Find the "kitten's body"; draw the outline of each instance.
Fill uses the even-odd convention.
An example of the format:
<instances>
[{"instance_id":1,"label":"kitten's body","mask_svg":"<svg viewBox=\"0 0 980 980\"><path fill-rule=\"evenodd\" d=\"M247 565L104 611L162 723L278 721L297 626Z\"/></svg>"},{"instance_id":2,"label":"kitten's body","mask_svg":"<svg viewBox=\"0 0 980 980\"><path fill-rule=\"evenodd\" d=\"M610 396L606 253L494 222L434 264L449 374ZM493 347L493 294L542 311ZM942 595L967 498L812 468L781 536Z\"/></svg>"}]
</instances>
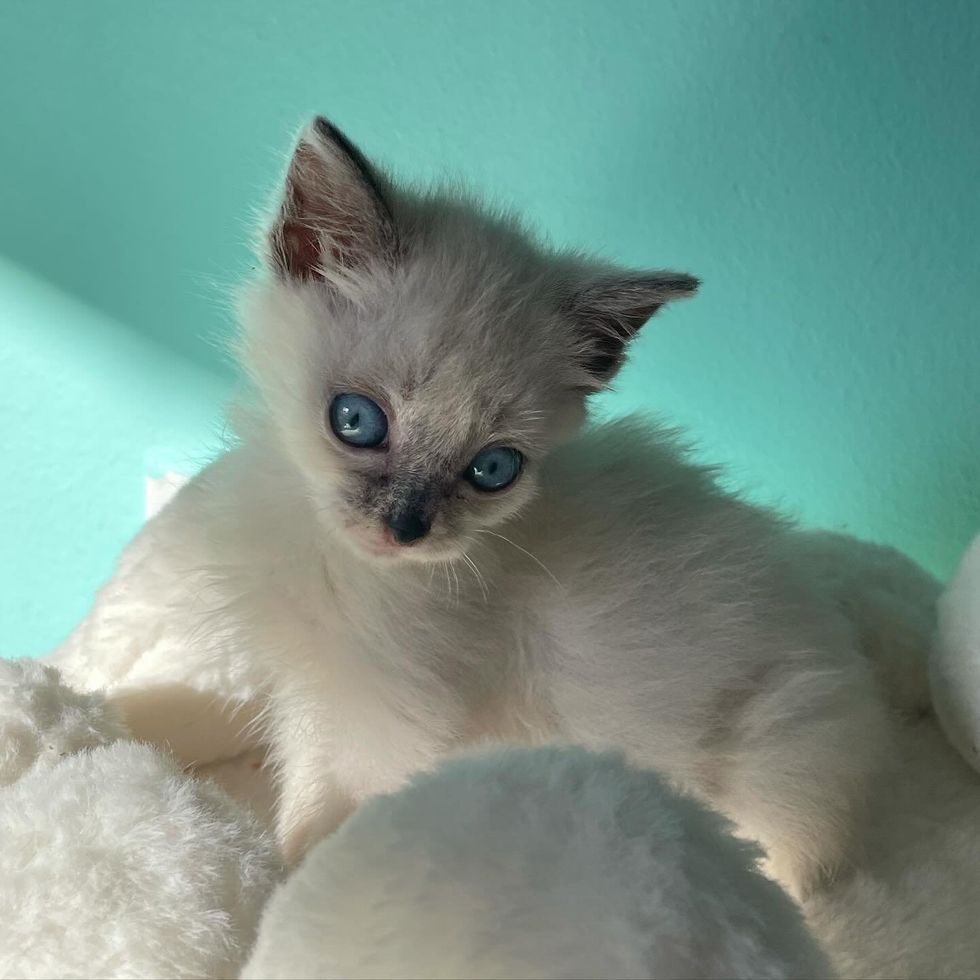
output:
<instances>
[{"instance_id":1,"label":"kitten's body","mask_svg":"<svg viewBox=\"0 0 980 980\"><path fill-rule=\"evenodd\" d=\"M188 689L241 702L270 698L263 729L282 768L280 833L295 856L313 836L329 831L363 796L393 788L437 756L474 739L497 738L536 742L557 738L598 746L618 745L727 812L771 849L784 878L838 860L850 842L851 824L886 750L885 719L871 670L835 600L805 582L807 540L714 489L706 473L683 463L632 425L618 423L573 441L549 461L544 492L522 517L502 529L512 543L489 534L472 553L480 578L464 564L425 567L364 563L320 531L303 487L273 448L250 447L229 453L193 482L134 542L93 613L62 653L64 663L89 681L119 682L124 703L140 692L178 704L187 691L154 691L154 672L183 657ZM181 724L170 716L173 740L179 744ZM198 648L201 659L187 661L186 649ZM139 732L142 719L130 708L130 720Z\"/></svg>"},{"instance_id":2,"label":"kitten's body","mask_svg":"<svg viewBox=\"0 0 980 980\"><path fill-rule=\"evenodd\" d=\"M775 870L793 888L805 888L819 869L835 868L849 849L874 777L888 764L888 694L910 707L923 696L922 668L898 664L892 671L887 626L879 631L851 590L845 603L826 546L718 490L710 474L684 460L670 439L634 423L611 424L576 437L586 367L605 376L615 371L638 285L597 340L559 336L555 297L579 268L573 261L542 258L506 227L448 205L395 196L393 226L409 241L387 273L367 259L362 268L350 250L386 249L392 230L367 231L351 218L368 212L366 191L332 142L308 151L322 154L331 193L366 195L345 203L341 231L318 214L316 265L307 263L308 240L296 243L287 213L273 238L282 274L278 285L260 287L247 304L245 356L263 395L262 421L247 432L244 443L187 486L131 546L92 614L58 657L74 676L117 685L132 725L180 746L180 719L139 714L157 671L172 658L200 651L173 692L260 705L255 730L266 740L280 771L279 829L291 858L365 797L396 786L439 755L480 738L543 742L550 738L624 749L729 814L769 850ZM393 425L384 457L333 447L323 430L324 391L357 387L385 399ZM507 439L527 455L526 471L513 489L492 499L456 483L460 466L483 444ZM414 502L426 489L432 532L420 548L364 545L378 518L410 485ZM599 286L585 287L590 318L610 304L607 269ZM682 280L659 276L656 288L685 291ZM877 677L865 647L886 659ZM308 205L308 186L286 196ZM933 583L913 582L928 603ZM666 300L655 295L640 322ZM328 242L340 270L321 253Z\"/></svg>"}]
</instances>

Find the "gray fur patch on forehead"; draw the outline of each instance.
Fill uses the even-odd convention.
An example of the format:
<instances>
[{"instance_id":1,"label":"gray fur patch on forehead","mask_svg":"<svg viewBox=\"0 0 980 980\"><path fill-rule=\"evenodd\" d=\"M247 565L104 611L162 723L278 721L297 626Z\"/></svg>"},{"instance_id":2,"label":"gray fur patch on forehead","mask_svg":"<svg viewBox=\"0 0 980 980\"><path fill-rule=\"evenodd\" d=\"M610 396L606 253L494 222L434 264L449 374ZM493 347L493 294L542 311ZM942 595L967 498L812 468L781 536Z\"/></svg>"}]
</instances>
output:
<instances>
[{"instance_id":1,"label":"gray fur patch on forehead","mask_svg":"<svg viewBox=\"0 0 980 980\"><path fill-rule=\"evenodd\" d=\"M466 198L434 194L419 196L402 193L393 198L393 210L402 246L394 275L373 295L363 296L379 340L390 345L393 357L409 373L426 379L449 363L487 378L494 373L498 384L533 368L535 362L549 362L552 374L568 359L570 333L561 313L565 277L558 262L538 247L511 216L487 214Z\"/></svg>"}]
</instances>

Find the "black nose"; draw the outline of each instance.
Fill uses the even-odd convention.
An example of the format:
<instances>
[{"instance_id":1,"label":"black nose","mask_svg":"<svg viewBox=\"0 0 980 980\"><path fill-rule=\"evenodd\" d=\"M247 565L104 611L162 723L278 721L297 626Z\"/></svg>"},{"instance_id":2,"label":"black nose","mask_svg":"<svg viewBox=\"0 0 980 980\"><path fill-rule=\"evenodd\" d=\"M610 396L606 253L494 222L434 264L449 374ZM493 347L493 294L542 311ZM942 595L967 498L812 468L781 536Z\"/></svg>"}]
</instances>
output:
<instances>
[{"instance_id":1,"label":"black nose","mask_svg":"<svg viewBox=\"0 0 980 980\"><path fill-rule=\"evenodd\" d=\"M388 517L386 523L393 533L396 541L400 544L408 544L426 536L431 526L430 522L420 513L413 511L406 511L393 514Z\"/></svg>"}]
</instances>

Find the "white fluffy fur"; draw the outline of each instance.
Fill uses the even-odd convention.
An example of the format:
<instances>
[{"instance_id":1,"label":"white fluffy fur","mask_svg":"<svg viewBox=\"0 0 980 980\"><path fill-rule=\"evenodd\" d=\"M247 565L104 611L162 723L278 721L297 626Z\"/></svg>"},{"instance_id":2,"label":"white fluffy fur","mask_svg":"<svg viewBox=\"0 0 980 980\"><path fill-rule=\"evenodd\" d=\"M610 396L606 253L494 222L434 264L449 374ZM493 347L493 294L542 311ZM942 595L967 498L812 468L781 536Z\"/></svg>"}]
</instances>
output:
<instances>
[{"instance_id":1,"label":"white fluffy fur","mask_svg":"<svg viewBox=\"0 0 980 980\"><path fill-rule=\"evenodd\" d=\"M276 880L280 866L276 848L257 822L215 785L186 777L172 759L150 746L115 740L123 732L97 696L79 696L65 687L50 667L0 661L0 758L26 760L31 754L23 746L40 745L34 766L20 765L20 773L0 789L0 978L97 977L229 977L235 974L254 937L261 909Z\"/></svg>"},{"instance_id":2,"label":"white fluffy fur","mask_svg":"<svg viewBox=\"0 0 980 980\"><path fill-rule=\"evenodd\" d=\"M977 537L965 555L958 570L943 597L939 609L940 628L931 659L932 692L938 714L949 738L974 768L980 770L980 537Z\"/></svg>"},{"instance_id":3,"label":"white fluffy fur","mask_svg":"<svg viewBox=\"0 0 980 980\"><path fill-rule=\"evenodd\" d=\"M671 792L656 775L626 767L618 757L564 749L511 749L456 759L396 794L367 803L333 838L317 845L269 904L244 978L566 978L815 978L828 976L828 966L789 898L755 869L755 848L734 839L720 817Z\"/></svg>"},{"instance_id":4,"label":"white fluffy fur","mask_svg":"<svg viewBox=\"0 0 980 980\"><path fill-rule=\"evenodd\" d=\"M117 711L100 692L80 693L66 687L56 669L31 660L0 660L0 787L11 784L32 767L49 768L71 753L109 743L126 734Z\"/></svg>"},{"instance_id":5,"label":"white fluffy fur","mask_svg":"<svg viewBox=\"0 0 980 980\"><path fill-rule=\"evenodd\" d=\"M980 780L953 752L932 712L923 712L917 721L909 717L895 731L892 769L877 783L865 838L852 872L809 896L804 905L809 924L831 953L840 976L870 978L976 978L980 959L980 931L976 930L975 911L980 904ZM945 683L934 691L947 732L975 766L971 752L975 715L970 714L980 679L980 547L975 543L956 577L941 598L939 632L934 652L933 681L938 677ZM905 587L888 574L890 596L905 594L904 617L921 607L914 597L916 576L899 564L892 569L903 577ZM915 671L916 683L906 690L913 708L920 695L921 671ZM962 687L944 686L955 676Z\"/></svg>"},{"instance_id":6,"label":"white fluffy fur","mask_svg":"<svg viewBox=\"0 0 980 980\"><path fill-rule=\"evenodd\" d=\"M132 727L196 762L242 750L242 723L268 745L280 773L278 831L292 860L372 795L392 790L462 744L487 739L527 742L572 741L596 748L617 747L727 814L766 850L780 880L801 891L851 858L873 782L888 767L892 709L925 698L924 655L931 628L916 612L897 628L888 613L903 606L871 548L810 537L719 489L711 472L688 461L668 432L629 420L575 435L586 389L605 380L620 352L602 358L675 291L690 292L695 280L660 273L630 274L538 248L514 224L447 197L416 195L356 176L359 166L313 126L301 140L302 168L290 174L283 214L312 199L321 212L302 216L323 263L296 276L275 268L249 291L243 305L243 354L260 399L243 441L181 492L128 549L90 616L56 658L81 683L109 686ZM385 454L360 455L341 445L323 421L332 391L368 391L389 407L393 440ZM502 440L525 453L526 469L510 491L480 496L458 477L476 449ZM429 536L416 546L375 555L386 510L420 494L437 501ZM297 245L302 260L311 242L274 225L273 255ZM898 576L900 588L931 593L928 577ZM239 714L221 735L215 701ZM368 251L363 267L328 268L331 253L348 263ZM352 241L375 218L385 226ZM312 195L295 181L323 180ZM883 580L863 590L864 571Z\"/></svg>"},{"instance_id":7,"label":"white fluffy fur","mask_svg":"<svg viewBox=\"0 0 980 980\"><path fill-rule=\"evenodd\" d=\"M980 972L980 933L975 922L980 899L980 780L952 750L933 718L926 718L897 732L894 773L879 783L861 852L851 872L803 901L808 923L831 957L841 977L916 980L923 978L976 978Z\"/></svg>"},{"instance_id":8,"label":"white fluffy fur","mask_svg":"<svg viewBox=\"0 0 980 980\"><path fill-rule=\"evenodd\" d=\"M567 738L597 747L620 746L725 811L779 859L784 876L835 863L846 851L872 775L882 763L887 743L885 709L853 628L831 591L820 592L808 578L807 539L793 539L766 516L716 492L702 474L628 424L584 436L543 464L542 480L560 489L502 530L535 560L492 536L476 556L485 584L464 577L447 589L441 567L432 578L415 564L378 566L335 543L321 546L303 485L268 447L231 452L179 496L132 545L93 614L59 659L81 680L116 683L131 723L142 735L156 718L172 722L171 744L193 728L173 721L220 701L271 695L266 731L282 768L281 832L295 856L313 838L329 831L363 798L393 788L461 742L488 737L534 741ZM183 653L191 643L210 654L197 661Z\"/></svg>"}]
</instances>

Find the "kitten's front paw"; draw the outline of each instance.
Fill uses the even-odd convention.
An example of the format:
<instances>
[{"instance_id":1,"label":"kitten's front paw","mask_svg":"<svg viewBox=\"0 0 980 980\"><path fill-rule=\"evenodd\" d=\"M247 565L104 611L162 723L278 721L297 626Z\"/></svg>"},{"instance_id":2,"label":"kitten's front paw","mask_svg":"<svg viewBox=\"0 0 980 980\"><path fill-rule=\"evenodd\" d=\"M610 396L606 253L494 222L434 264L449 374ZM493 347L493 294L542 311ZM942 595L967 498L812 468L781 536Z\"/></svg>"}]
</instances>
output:
<instances>
[{"instance_id":1,"label":"kitten's front paw","mask_svg":"<svg viewBox=\"0 0 980 980\"><path fill-rule=\"evenodd\" d=\"M301 862L309 849L316 843L335 832L354 809L354 805L346 799L337 798L323 803L312 810L308 809L295 816L291 817L284 806L281 811L278 823L278 834L281 850L287 867L294 868Z\"/></svg>"}]
</instances>

